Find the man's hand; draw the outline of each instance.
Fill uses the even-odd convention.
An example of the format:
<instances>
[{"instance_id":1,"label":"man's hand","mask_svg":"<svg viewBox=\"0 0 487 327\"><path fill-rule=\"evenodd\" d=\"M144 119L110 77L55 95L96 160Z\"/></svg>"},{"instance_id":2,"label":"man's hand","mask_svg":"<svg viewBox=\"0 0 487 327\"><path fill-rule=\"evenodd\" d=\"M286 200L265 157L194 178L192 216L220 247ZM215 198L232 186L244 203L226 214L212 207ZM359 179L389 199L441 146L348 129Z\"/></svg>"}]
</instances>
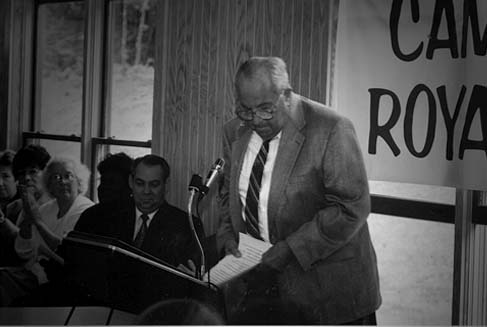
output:
<instances>
[{"instance_id":1,"label":"man's hand","mask_svg":"<svg viewBox=\"0 0 487 327\"><path fill-rule=\"evenodd\" d=\"M285 267L287 265L295 258L293 253L288 244L284 241L280 241L266 251L263 255L261 261L263 265L268 266L278 271L282 271Z\"/></svg>"},{"instance_id":2,"label":"man's hand","mask_svg":"<svg viewBox=\"0 0 487 327\"><path fill-rule=\"evenodd\" d=\"M240 251L238 250L238 246L237 242L233 240L230 240L225 243L225 253L226 255L230 254L238 258L242 256Z\"/></svg>"},{"instance_id":3,"label":"man's hand","mask_svg":"<svg viewBox=\"0 0 487 327\"><path fill-rule=\"evenodd\" d=\"M178 269L181 271L186 273L192 276L196 276L196 266L192 260L187 260L187 265L179 264L177 268Z\"/></svg>"}]
</instances>

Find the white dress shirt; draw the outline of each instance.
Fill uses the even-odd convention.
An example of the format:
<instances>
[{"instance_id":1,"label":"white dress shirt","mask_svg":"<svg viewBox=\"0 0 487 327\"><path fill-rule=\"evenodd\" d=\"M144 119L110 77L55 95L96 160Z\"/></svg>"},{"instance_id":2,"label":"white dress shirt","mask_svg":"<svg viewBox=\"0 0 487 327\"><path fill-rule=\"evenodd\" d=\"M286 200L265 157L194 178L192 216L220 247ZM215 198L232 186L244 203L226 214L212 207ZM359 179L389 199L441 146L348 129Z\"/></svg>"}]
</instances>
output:
<instances>
[{"instance_id":1,"label":"white dress shirt","mask_svg":"<svg viewBox=\"0 0 487 327\"><path fill-rule=\"evenodd\" d=\"M269 242L268 215L267 216L268 203L271 181L272 174L274 167L282 131L280 132L269 142L269 149L263 172L259 197L258 213L259 217L259 227L260 235L264 241ZM255 159L263 143L262 138L255 132L253 132L250 139L244 158L239 180L239 193L242 206L242 216L245 221L245 205L250 176Z\"/></svg>"}]
</instances>

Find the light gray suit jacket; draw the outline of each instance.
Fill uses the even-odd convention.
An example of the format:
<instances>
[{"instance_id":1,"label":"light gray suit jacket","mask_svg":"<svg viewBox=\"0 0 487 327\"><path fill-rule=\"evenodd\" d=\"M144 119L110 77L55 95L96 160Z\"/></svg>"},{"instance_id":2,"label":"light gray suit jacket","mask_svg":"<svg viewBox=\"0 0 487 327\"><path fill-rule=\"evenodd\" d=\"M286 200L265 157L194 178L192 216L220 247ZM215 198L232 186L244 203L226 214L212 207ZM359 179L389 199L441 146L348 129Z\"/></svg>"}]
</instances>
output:
<instances>
[{"instance_id":1,"label":"light gray suit jacket","mask_svg":"<svg viewBox=\"0 0 487 327\"><path fill-rule=\"evenodd\" d=\"M370 199L367 178L362 156L352 123L332 110L320 104L293 93L289 113L289 120L283 128L272 178L268 204L268 223L271 243L286 241L297 260L292 260L279 275L279 291L283 299L293 302L312 321L324 324L335 324L352 321L373 312L380 306L381 300L375 251L371 242L366 220L370 211ZM224 182L220 189L221 214L217 240L220 250L229 239L238 240L238 232L245 232L245 224L241 216L241 204L238 191L238 181L244 156L252 131L235 119L225 124L223 146L226 163L224 170Z\"/></svg>"}]
</instances>

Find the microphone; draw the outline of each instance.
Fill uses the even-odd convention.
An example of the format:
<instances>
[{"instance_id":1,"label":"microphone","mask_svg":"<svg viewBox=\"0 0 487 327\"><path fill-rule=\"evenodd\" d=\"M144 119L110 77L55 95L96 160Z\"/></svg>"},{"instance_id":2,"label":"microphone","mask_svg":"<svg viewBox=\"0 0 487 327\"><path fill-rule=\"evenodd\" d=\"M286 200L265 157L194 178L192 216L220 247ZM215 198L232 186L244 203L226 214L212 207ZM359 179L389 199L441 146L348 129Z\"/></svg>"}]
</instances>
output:
<instances>
[{"instance_id":1,"label":"microphone","mask_svg":"<svg viewBox=\"0 0 487 327\"><path fill-rule=\"evenodd\" d=\"M222 169L225 163L224 159L220 158L218 158L210 170L208 174L204 185L202 186L200 191L203 196L206 195L214 181L215 180Z\"/></svg>"}]
</instances>

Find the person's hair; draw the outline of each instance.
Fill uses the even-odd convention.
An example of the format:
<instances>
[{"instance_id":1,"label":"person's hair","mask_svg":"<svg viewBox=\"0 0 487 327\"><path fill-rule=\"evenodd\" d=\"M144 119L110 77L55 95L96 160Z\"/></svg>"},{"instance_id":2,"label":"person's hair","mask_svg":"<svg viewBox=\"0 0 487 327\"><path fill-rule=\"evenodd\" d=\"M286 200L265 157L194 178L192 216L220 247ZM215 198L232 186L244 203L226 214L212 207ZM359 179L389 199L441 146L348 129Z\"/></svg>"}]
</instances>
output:
<instances>
[{"instance_id":1,"label":"person's hair","mask_svg":"<svg viewBox=\"0 0 487 327\"><path fill-rule=\"evenodd\" d=\"M49 154L45 148L39 145L30 144L17 151L13 160L12 169L15 179L19 179L19 173L23 170L29 167L37 167L41 170L43 170L48 162L51 158L50 154Z\"/></svg>"},{"instance_id":2,"label":"person's hair","mask_svg":"<svg viewBox=\"0 0 487 327\"><path fill-rule=\"evenodd\" d=\"M12 150L7 149L6 151L0 152L0 166L7 167L12 167L13 163L14 155L15 157L15 152Z\"/></svg>"},{"instance_id":3,"label":"person's hair","mask_svg":"<svg viewBox=\"0 0 487 327\"><path fill-rule=\"evenodd\" d=\"M170 168L168 164L165 159L157 155L151 154L149 154L144 156L136 158L133 163L131 175L135 177L135 171L139 164L143 163L144 165L151 166L159 166L162 168L163 174L163 181L166 182L170 174Z\"/></svg>"},{"instance_id":4,"label":"person's hair","mask_svg":"<svg viewBox=\"0 0 487 327\"><path fill-rule=\"evenodd\" d=\"M132 165L134 160L124 152L121 152L113 154L108 154L97 166L98 172L102 175L108 172L114 172L119 174L125 177L129 176L132 170Z\"/></svg>"},{"instance_id":5,"label":"person's hair","mask_svg":"<svg viewBox=\"0 0 487 327\"><path fill-rule=\"evenodd\" d=\"M168 300L164 300L149 307L136 317L135 324L140 325L223 325L224 321L219 313L212 308L198 301L190 299L172 299Z\"/></svg>"},{"instance_id":6,"label":"person's hair","mask_svg":"<svg viewBox=\"0 0 487 327\"><path fill-rule=\"evenodd\" d=\"M80 194L85 194L87 190L90 176L90 170L83 164L78 160L74 158L68 157L53 157L47 164L43 172L43 183L46 191L52 196L52 192L51 187L49 182L53 174L53 169L55 165L61 165L65 167L70 164L72 165L73 171L74 174L78 183L78 190Z\"/></svg>"},{"instance_id":7,"label":"person's hair","mask_svg":"<svg viewBox=\"0 0 487 327\"><path fill-rule=\"evenodd\" d=\"M272 85L273 91L277 94L285 90L291 90L286 64L280 57L251 57L240 65L235 76L235 88L238 95L238 85L241 78L243 77L248 79L257 77L263 73L267 75Z\"/></svg>"}]
</instances>

